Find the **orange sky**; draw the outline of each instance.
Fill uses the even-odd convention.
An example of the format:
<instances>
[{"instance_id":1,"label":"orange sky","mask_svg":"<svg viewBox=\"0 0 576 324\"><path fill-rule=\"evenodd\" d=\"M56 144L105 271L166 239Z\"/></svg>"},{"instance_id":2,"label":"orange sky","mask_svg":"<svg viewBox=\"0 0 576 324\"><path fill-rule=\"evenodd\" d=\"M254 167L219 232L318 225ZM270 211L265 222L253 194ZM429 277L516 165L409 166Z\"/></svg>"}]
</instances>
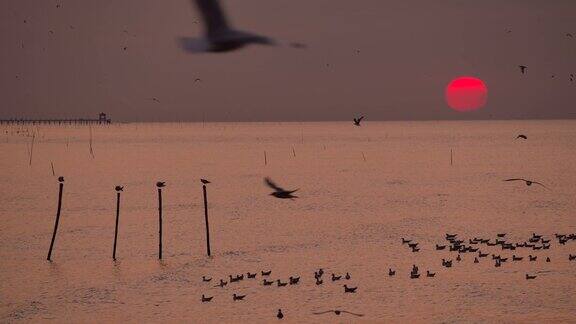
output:
<instances>
[{"instance_id":1,"label":"orange sky","mask_svg":"<svg viewBox=\"0 0 576 324\"><path fill-rule=\"evenodd\" d=\"M190 121L206 119L210 121L317 120L348 120L363 113L370 120L415 119L575 118L576 82L569 82L570 72L576 76L576 0L541 1L386 0L274 0L232 0L223 2L237 27L271 36L281 43L298 42L308 44L308 49L295 49L288 46L252 47L234 53L193 55L181 51L176 44L177 37L199 35L202 30L198 15L187 0L162 1L152 0L2 0L0 4L0 87L3 99L0 118L23 117L91 117L102 111L108 112L114 120L135 121ZM458 113L449 109L444 100L444 88L451 79L462 74L484 79L489 91L488 103L484 108L472 113ZM527 74L521 75L517 65L528 65Z\"/></svg>"}]
</instances>

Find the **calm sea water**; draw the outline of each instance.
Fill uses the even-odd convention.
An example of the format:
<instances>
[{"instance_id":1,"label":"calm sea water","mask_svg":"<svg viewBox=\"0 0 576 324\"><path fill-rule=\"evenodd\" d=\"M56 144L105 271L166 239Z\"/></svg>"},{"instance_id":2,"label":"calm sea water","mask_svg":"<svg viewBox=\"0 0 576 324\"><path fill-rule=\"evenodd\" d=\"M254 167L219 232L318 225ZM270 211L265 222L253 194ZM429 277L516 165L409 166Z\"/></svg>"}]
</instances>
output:
<instances>
[{"instance_id":1,"label":"calm sea water","mask_svg":"<svg viewBox=\"0 0 576 324\"><path fill-rule=\"evenodd\" d=\"M553 233L576 233L576 121L496 122L367 122L362 128L342 123L119 124L102 127L89 127L2 126L0 137L0 321L115 322L272 322L281 307L287 321L301 322L372 321L401 322L575 322L576 261L568 262L568 254L576 254L576 240L559 246ZM455 252L435 251L434 244L445 244L444 233L458 233L462 239L477 237L492 238L505 232L509 241L526 241L534 231L553 239L549 250L502 251L495 247L480 246L480 250L505 256L520 255L526 259L496 268L490 257L473 264L474 254L466 254L450 269L442 267L441 258L455 259ZM271 269L273 279L302 276L300 285L283 287L262 286L260 277L213 288L219 277ZM59 174L65 177L64 200L52 263L46 261L56 211ZM164 260L157 261L158 222L156 180L167 184L164 190ZM208 191L213 257L206 257L201 177L211 180ZM274 199L262 181L267 175L286 188L299 188L297 201ZM117 262L111 261L115 214L115 185L123 184ZM437 273L435 278L409 279L411 265ZM521 177L540 181L549 188L506 182L502 179ZM312 315L333 308L365 314L362 318L341 314ZM421 250L415 253L401 243L402 236L420 242ZM327 274L322 286L315 285L313 271L322 267ZM331 282L329 274L351 273L351 280ZM356 294L344 294L342 285L359 286ZM211 303L200 303L201 294L215 297ZM243 301L232 301L232 293L248 295ZM528 253L539 256L537 262L527 262ZM201 282L202 275L214 278L209 284ZM395 278L387 275L389 267L397 271ZM528 140L515 140L520 133L528 135ZM538 275L534 280L525 280L525 274Z\"/></svg>"}]
</instances>

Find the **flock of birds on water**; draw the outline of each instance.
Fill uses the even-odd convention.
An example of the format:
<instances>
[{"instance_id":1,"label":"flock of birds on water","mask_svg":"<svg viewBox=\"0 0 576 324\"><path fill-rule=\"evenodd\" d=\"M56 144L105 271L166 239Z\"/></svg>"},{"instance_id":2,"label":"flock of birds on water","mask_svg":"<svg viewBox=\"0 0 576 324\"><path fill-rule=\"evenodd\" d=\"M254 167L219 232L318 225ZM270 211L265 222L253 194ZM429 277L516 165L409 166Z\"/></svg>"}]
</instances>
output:
<instances>
[{"instance_id":1,"label":"flock of birds on water","mask_svg":"<svg viewBox=\"0 0 576 324\"><path fill-rule=\"evenodd\" d=\"M464 261L462 255L470 255L475 265L484 260L491 260L496 268L501 268L507 263L513 263L525 261L536 262L543 260L547 263L553 262L549 256L544 257L536 255L537 251L549 250L551 246L551 239L535 233L526 240L518 242L508 241L506 233L498 233L495 239L478 237L465 240L459 238L457 234L446 233L445 239L448 243L435 245L435 251L441 251L446 250L457 253L456 257L450 259L442 258L440 265L445 268L452 268L457 264ZM263 270L259 272L262 286L277 287L296 286L300 284L301 276L291 276L284 281L280 279L271 280L272 270ZM270 178L266 177L263 182L273 190L269 195L279 199L294 199L299 197L293 194L299 189L287 190L276 183ZM258 272L232 275L227 278L220 278L218 283L214 287L226 288L230 284L231 286L244 280L252 280L257 283ZM323 285L325 281L337 282L341 280L350 280L353 276L348 272L339 275L332 273L328 278L324 278L324 270L321 268L314 272L314 282L316 286ZM421 273L419 267L414 263L409 274L409 279L419 279L423 274L427 278L435 278L438 273L428 268L425 273ZM337 315L346 314L361 317L365 315L363 314L340 309L331 309L312 313L318 315L331 313ZM555 237L560 245L564 245L570 241L576 241L576 233L566 234L556 234ZM401 238L401 244L406 246L414 253L420 252L420 244L410 239ZM503 180L507 182L522 181L528 186L535 184L548 189L545 185L539 182L522 178L512 178ZM342 284L344 294L354 294L358 292L359 287ZM511 256L503 256L499 253L487 253L488 248L514 251ZM245 294L234 292L231 297L233 301L242 301L249 297ZM208 303L214 301L214 296L209 296L202 294L200 299L202 303ZM362 116L353 119L353 125L361 127L361 121L366 117ZM537 274L525 273L525 280L533 280L537 278ZM283 319L285 315L282 309L278 309L275 316L279 319ZM395 277L397 273L396 269L388 268L388 277ZM211 283L214 278L203 276L202 281L207 284ZM161 180L156 183L157 188L164 188L167 184ZM568 261L576 261L576 255L568 254ZM211 184L210 180L199 179L203 185ZM526 256L516 251L535 251ZM521 134L515 138L527 140L528 136ZM124 186L116 186L115 190L119 192L123 191ZM64 177L58 177L59 182L64 182Z\"/></svg>"},{"instance_id":2,"label":"flock of birds on water","mask_svg":"<svg viewBox=\"0 0 576 324\"><path fill-rule=\"evenodd\" d=\"M507 263L528 262L542 262L543 256L536 255L537 251L550 250L552 239L541 234L533 233L528 239L516 242L507 239L507 233L498 233L494 239L476 237L465 240L459 238L457 234L445 233L446 244L435 244L435 251L446 251L457 253L455 258L447 259L441 258L441 266L448 269L453 267L464 260L463 255L469 255L475 265L481 262L494 262L494 267L501 268ZM285 282L280 279L271 280L272 270L262 271L260 273L261 279L261 286L274 286L279 287L300 285L301 276L290 276ZM252 279L257 283L257 272L247 272L245 278L245 274L228 275L228 278L220 278L218 284L212 287L224 288L235 283ZM324 270L321 268L313 272L315 286L321 286L325 281L337 282L343 280L349 280L353 277L348 273L338 275L334 273L324 280ZM347 314L360 317L365 316L363 314L340 309L332 309L311 313L317 315L332 313L336 315ZM555 233L554 235L560 245L564 245L571 241L576 241L576 233L562 234ZM415 253L420 252L420 244L410 239L401 238L401 245L405 245ZM422 275L418 266L414 264L409 274L409 279L419 279ZM342 284L344 294L356 294L359 286L352 287ZM235 292L231 295L233 301L241 301L247 299L247 294L242 295ZM214 296L201 295L201 303L208 303L214 301ZM437 273L427 269L425 274L427 278L435 278ZM525 273L525 280L533 280L537 278L537 274ZM214 278L202 275L202 282L209 285ZM278 319L283 319L285 315L282 309L278 309L276 315ZM395 277L397 270L388 268L388 277ZM568 261L576 261L576 255L568 254ZM503 256L501 253L507 250L512 251L512 256ZM552 263L550 256L546 256L543 262ZM528 255L520 254L519 250L526 251L531 251ZM493 250L500 248L500 254ZM485 252L490 248L493 253Z\"/></svg>"},{"instance_id":3,"label":"flock of birds on water","mask_svg":"<svg viewBox=\"0 0 576 324\"><path fill-rule=\"evenodd\" d=\"M274 286L278 287L295 286L300 284L300 276L290 276L287 281L282 281L281 279L271 280L272 270L265 271L260 271L261 280L262 286ZM314 272L315 285L318 286L323 285L325 280L333 282L344 280L350 280L351 276L349 272L339 275L332 273L329 279L324 279L324 269L321 268ZM259 273L255 272L253 273L247 272L245 278L244 274L229 275L227 279L219 279L219 283L214 286L215 287L225 288L229 283L237 283L244 280L255 279ZM318 312L314 312L313 314L318 315L329 313L333 313L337 315L344 313L360 317L365 315L344 310L336 309ZM350 294L357 293L358 287L352 287L347 284L343 284L343 293ZM232 301L237 301L244 300L247 295L241 295L233 292L232 297ZM211 302L214 298L214 296L208 297L204 294L201 295L201 302L204 303ZM280 319L284 318L284 314L281 309L277 309L276 317ZM213 278L205 276L203 276L201 280L205 283L211 283Z\"/></svg>"}]
</instances>

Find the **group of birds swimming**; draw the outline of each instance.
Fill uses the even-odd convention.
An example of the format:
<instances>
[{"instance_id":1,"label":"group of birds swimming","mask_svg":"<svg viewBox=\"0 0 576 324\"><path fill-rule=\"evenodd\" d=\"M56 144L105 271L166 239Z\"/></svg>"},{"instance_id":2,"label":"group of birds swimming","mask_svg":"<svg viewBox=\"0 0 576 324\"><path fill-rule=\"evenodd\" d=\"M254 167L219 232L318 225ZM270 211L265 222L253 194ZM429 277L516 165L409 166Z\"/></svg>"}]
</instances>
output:
<instances>
[{"instance_id":1,"label":"group of birds swimming","mask_svg":"<svg viewBox=\"0 0 576 324\"><path fill-rule=\"evenodd\" d=\"M536 262L538 258L537 251L550 250L552 238L547 238L543 235L534 233L526 239L517 242L507 239L508 233L499 233L493 238L475 237L462 240L457 234L445 233L446 244L435 244L434 250L439 251L446 250L457 254L454 259L441 259L441 265L445 268L453 268L454 262L461 263L464 255L470 255L473 259L473 263L477 264L483 259L492 260L497 268L501 267L508 262L518 262L523 261L525 257L516 252L522 249L533 251L527 257L529 262ZM290 276L286 282L280 279L269 280L272 274L271 270L260 271L262 286L271 286L284 287L288 285L299 285L301 276ZM228 276L228 279L222 279L214 286L223 288L232 283L236 283L248 279L256 279L258 273L249 273ZM553 234L561 246L571 241L576 241L576 233L560 234ZM348 314L361 317L365 315L339 309L334 309L311 313L315 315L334 313L335 315ZM352 279L350 272L340 275L333 273L326 280L333 282ZM420 244L409 239L401 238L401 243L411 248L413 252L420 252ZM319 286L324 283L324 270L321 268L314 272L315 285ZM419 279L421 275L418 265L414 264L409 275L410 279ZM358 288L343 284L343 293L356 293ZM240 295L233 292L231 300L236 301L244 300L247 295ZM214 296L207 297L204 293L201 298L201 302L205 303L213 301ZM504 256L499 252L494 251L494 249L513 251L511 256ZM525 280L533 280L537 278L536 274L525 273ZM429 278L435 278L437 273L427 269L425 275ZM285 317L282 309L278 309L276 315L279 320ZM388 276L393 278L396 274L396 270L388 268ZM210 283L213 279L204 275L201 280L205 283ZM576 261L576 255L568 254L568 261ZM551 257L547 256L544 260L548 263L552 262ZM493 249L492 253L488 253L489 249Z\"/></svg>"},{"instance_id":2,"label":"group of birds swimming","mask_svg":"<svg viewBox=\"0 0 576 324\"><path fill-rule=\"evenodd\" d=\"M526 240L518 242L512 242L507 239L507 233L498 233L495 239L475 237L467 240L459 239L457 234L452 234L446 233L445 238L449 244L441 245L436 243L435 248L436 251L447 250L457 253L456 262L460 262L463 260L462 255L467 254L471 254L474 258L472 263L479 264L481 259L490 257L494 262L494 266L498 268L510 259L510 257L504 257L499 253L487 253L486 250L490 248L500 248L502 252L506 250L515 251L522 249L528 249L534 251L549 250L551 247L551 239L546 239L543 235L534 233ZM566 234L560 234L556 233L555 237L560 245L564 245L570 241L576 241L576 233ZM402 238L402 244L407 244L412 250L412 252L418 252L418 243L408 239ZM409 278L416 279L420 277L417 266L413 265ZM454 259L447 260L442 258L442 266L446 268L452 268ZM517 255L518 252L512 252L511 261L516 262L522 261L525 257ZM528 262L536 262L539 256L530 254L528 256ZM526 273L524 277L528 280L535 279L537 276ZM576 255L568 254L568 261L572 261L576 260ZM435 273L427 271L427 277L434 277ZM389 269L389 276L394 276L396 271ZM548 255L545 260L546 264L552 262ZM482 244L485 247L481 248Z\"/></svg>"},{"instance_id":3,"label":"group of birds swimming","mask_svg":"<svg viewBox=\"0 0 576 324\"><path fill-rule=\"evenodd\" d=\"M288 285L294 286L300 284L300 276L290 276L287 281L282 281L281 279L269 280L272 274L272 270L262 271L259 272L262 279L262 286L269 286L284 287ZM219 279L219 283L214 286L215 287L225 288L229 283L237 283L246 279L256 279L258 273L246 272L246 278L244 273L235 275L229 275L227 279ZM315 312L312 314L319 315L329 313L333 313L337 315L344 313L359 316L363 316L365 315L342 310L336 309L319 312ZM318 286L323 284L323 280L324 270L321 268L314 272L315 284ZM344 275L337 275L334 273L331 274L330 280L334 282L342 280L350 280L352 275L348 272ZM350 287L346 284L343 284L343 293L356 293L358 287ZM233 302L243 300L248 295L240 295L233 292L232 297ZM208 297L204 294L201 295L201 303L207 303L213 300L214 296ZM284 313L279 308L276 315L278 319L284 318ZM202 282L209 283L214 279L203 275Z\"/></svg>"}]
</instances>

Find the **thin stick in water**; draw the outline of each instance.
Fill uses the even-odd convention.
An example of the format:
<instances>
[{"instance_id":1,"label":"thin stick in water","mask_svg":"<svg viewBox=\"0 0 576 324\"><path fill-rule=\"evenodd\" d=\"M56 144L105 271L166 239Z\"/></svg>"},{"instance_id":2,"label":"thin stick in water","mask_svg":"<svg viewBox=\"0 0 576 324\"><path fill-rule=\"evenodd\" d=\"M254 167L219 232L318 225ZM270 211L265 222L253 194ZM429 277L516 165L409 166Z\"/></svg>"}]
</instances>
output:
<instances>
[{"instance_id":1,"label":"thin stick in water","mask_svg":"<svg viewBox=\"0 0 576 324\"><path fill-rule=\"evenodd\" d=\"M55 174L53 162L51 162L51 168L53 176L55 176Z\"/></svg>"},{"instance_id":2,"label":"thin stick in water","mask_svg":"<svg viewBox=\"0 0 576 324\"><path fill-rule=\"evenodd\" d=\"M123 190L119 187L116 188L117 194L116 214L115 230L113 248L113 260L116 261L116 255L117 239L119 222L120 204L121 192L119 191Z\"/></svg>"},{"instance_id":3,"label":"thin stick in water","mask_svg":"<svg viewBox=\"0 0 576 324\"><path fill-rule=\"evenodd\" d=\"M206 234L207 254L209 256L211 255L210 242L209 224L208 219L208 211L207 194L206 185L203 185L203 190L204 206L205 216Z\"/></svg>"},{"instance_id":4,"label":"thin stick in water","mask_svg":"<svg viewBox=\"0 0 576 324\"><path fill-rule=\"evenodd\" d=\"M92 134L92 128L93 127L89 126L89 135L90 133L89 142L89 147L90 153L93 159L94 158L95 158L93 151L92 144L93 139Z\"/></svg>"},{"instance_id":5,"label":"thin stick in water","mask_svg":"<svg viewBox=\"0 0 576 324\"><path fill-rule=\"evenodd\" d=\"M267 164L267 155L265 150L264 152L264 160L266 166Z\"/></svg>"},{"instance_id":6,"label":"thin stick in water","mask_svg":"<svg viewBox=\"0 0 576 324\"><path fill-rule=\"evenodd\" d=\"M35 139L35 135L37 134L33 133L30 149L29 154L29 165L31 166L32 163L33 151Z\"/></svg>"},{"instance_id":7,"label":"thin stick in water","mask_svg":"<svg viewBox=\"0 0 576 324\"><path fill-rule=\"evenodd\" d=\"M60 176L59 181L59 194L57 212L54 229L48 254L47 259L49 261L51 261L51 256L54 245L56 235L58 227L61 210L63 187L64 178Z\"/></svg>"},{"instance_id":8,"label":"thin stick in water","mask_svg":"<svg viewBox=\"0 0 576 324\"><path fill-rule=\"evenodd\" d=\"M296 155L294 147L292 145L292 152L294 157L296 157Z\"/></svg>"}]
</instances>

